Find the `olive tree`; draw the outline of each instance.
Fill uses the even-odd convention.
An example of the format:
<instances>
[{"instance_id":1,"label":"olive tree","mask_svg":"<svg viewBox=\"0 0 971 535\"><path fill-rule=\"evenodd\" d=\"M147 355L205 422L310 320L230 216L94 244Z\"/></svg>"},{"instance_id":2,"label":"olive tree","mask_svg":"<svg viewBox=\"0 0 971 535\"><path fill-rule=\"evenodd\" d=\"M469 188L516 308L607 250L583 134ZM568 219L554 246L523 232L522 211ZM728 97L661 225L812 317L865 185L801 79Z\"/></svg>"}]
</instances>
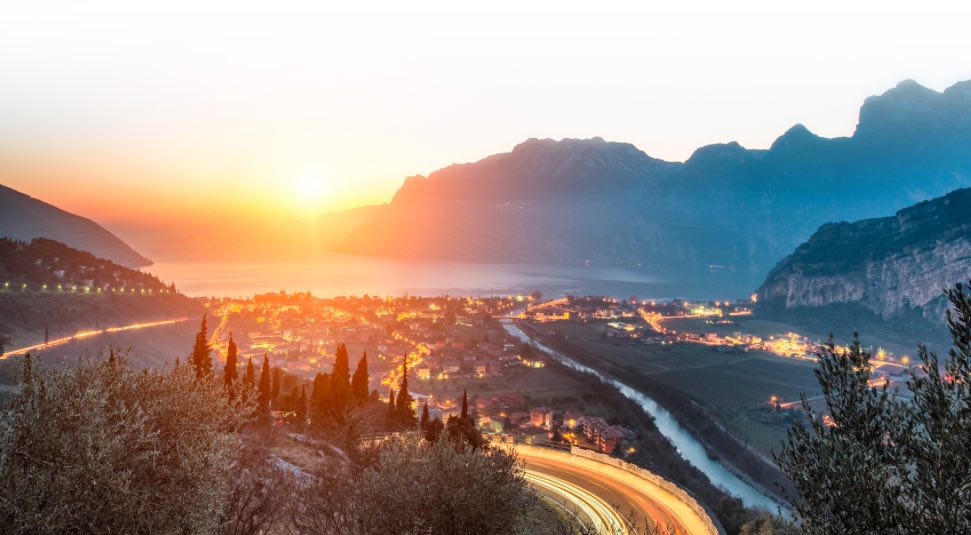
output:
<instances>
[{"instance_id":1,"label":"olive tree","mask_svg":"<svg viewBox=\"0 0 971 535\"><path fill-rule=\"evenodd\" d=\"M793 503L802 530L807 533L971 533L971 411L971 299L961 283L945 292L950 304L947 319L953 346L944 362L922 345L918 349L921 364L907 383L910 396L895 396L884 386L873 388L870 356L855 340L848 350L838 350L832 342L821 348L816 376L823 390L825 413L816 412L803 395L803 404L809 423L795 425L774 457L799 492Z\"/></svg>"},{"instance_id":2,"label":"olive tree","mask_svg":"<svg viewBox=\"0 0 971 535\"><path fill-rule=\"evenodd\" d=\"M29 356L25 359L19 391L0 415L0 531L7 533L209 533L215 531L229 489L230 479L240 442L237 432L253 409L245 404L228 402L219 381L210 377L198 378L188 365L169 370L136 370L127 366L124 358L112 354L111 358L79 362L77 366L48 369L33 366Z\"/></svg>"}]
</instances>

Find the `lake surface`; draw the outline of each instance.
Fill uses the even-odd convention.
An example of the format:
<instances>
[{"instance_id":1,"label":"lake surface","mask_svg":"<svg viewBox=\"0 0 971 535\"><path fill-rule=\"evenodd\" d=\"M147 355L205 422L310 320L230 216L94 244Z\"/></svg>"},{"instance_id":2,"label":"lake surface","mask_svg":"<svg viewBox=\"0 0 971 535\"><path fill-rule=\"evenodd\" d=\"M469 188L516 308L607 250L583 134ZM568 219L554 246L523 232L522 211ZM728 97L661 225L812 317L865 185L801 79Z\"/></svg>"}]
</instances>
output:
<instances>
[{"instance_id":1,"label":"lake surface","mask_svg":"<svg viewBox=\"0 0 971 535\"><path fill-rule=\"evenodd\" d=\"M661 299L674 297L722 299L736 297L717 293L723 286L716 275L689 283L674 283L648 273L620 268L441 261L409 261L331 253L314 263L160 262L143 269L167 282L174 282L179 290L191 296L246 297L257 293L309 291L320 297L343 295L439 295L444 294L481 296L539 291L546 295L606 295L621 298L633 296Z\"/></svg>"},{"instance_id":2,"label":"lake surface","mask_svg":"<svg viewBox=\"0 0 971 535\"><path fill-rule=\"evenodd\" d=\"M534 345L565 365L578 370L593 374L617 388L623 395L637 403L649 414L653 416L657 427L662 435L668 438L681 457L704 473L715 485L740 498L745 505L751 507L761 507L773 512L780 508L785 512L787 508L755 487L746 482L722 464L708 456L703 445L686 429L679 424L673 415L648 396L616 378L581 364L566 355L533 340L510 321L502 320L503 327L512 335Z\"/></svg>"}]
</instances>

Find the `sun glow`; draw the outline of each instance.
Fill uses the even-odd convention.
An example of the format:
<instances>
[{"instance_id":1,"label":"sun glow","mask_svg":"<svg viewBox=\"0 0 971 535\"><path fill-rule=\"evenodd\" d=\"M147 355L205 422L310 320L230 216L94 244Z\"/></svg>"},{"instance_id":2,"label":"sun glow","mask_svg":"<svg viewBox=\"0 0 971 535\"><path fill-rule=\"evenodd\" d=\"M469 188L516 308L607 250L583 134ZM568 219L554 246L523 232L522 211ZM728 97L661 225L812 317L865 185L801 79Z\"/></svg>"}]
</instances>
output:
<instances>
[{"instance_id":1,"label":"sun glow","mask_svg":"<svg viewBox=\"0 0 971 535\"><path fill-rule=\"evenodd\" d=\"M327 184L322 178L316 175L306 175L297 179L293 186L294 192L300 202L307 204L317 203L327 192Z\"/></svg>"}]
</instances>

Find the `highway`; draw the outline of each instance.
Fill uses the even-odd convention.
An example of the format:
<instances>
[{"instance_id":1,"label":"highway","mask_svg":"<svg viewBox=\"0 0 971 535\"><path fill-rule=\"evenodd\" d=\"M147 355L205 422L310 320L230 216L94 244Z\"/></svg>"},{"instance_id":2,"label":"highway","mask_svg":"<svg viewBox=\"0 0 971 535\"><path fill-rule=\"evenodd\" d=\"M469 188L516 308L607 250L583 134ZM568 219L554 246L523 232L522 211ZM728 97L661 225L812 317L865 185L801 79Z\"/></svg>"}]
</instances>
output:
<instances>
[{"instance_id":1,"label":"highway","mask_svg":"<svg viewBox=\"0 0 971 535\"><path fill-rule=\"evenodd\" d=\"M186 317L175 318L149 322L140 322L122 326L91 330L79 332L74 335L51 340L46 343L41 343L30 346L14 349L0 354L0 360L5 359L11 356L26 353L32 351L38 351L65 344L70 342L104 334L169 325L185 321L189 318Z\"/></svg>"},{"instance_id":2,"label":"highway","mask_svg":"<svg viewBox=\"0 0 971 535\"><path fill-rule=\"evenodd\" d=\"M559 503L567 503L567 508L585 520L599 533L621 535L643 533L649 524L678 534L703 534L714 533L710 520L673 492L630 471L592 459L578 456L566 451L517 444L516 452L524 464L527 480L541 493ZM635 520L633 525L628 524L629 519Z\"/></svg>"}]
</instances>

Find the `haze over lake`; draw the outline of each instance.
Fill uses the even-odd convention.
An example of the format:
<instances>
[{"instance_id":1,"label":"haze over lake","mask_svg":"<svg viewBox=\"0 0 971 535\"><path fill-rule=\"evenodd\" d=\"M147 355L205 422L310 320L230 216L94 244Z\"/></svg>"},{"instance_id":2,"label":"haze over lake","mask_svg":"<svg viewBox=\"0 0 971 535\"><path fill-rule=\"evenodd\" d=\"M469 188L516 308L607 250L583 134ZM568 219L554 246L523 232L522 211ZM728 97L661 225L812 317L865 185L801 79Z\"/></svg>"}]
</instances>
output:
<instances>
[{"instance_id":1,"label":"haze over lake","mask_svg":"<svg viewBox=\"0 0 971 535\"><path fill-rule=\"evenodd\" d=\"M547 294L609 295L619 297L639 296L659 299L672 297L713 298L742 297L718 294L718 287L725 274L713 273L709 279L691 287L671 285L649 273L615 267L596 267L454 262L450 261L407 261L332 253L323 255L316 263L247 263L229 264L218 262L159 262L144 269L167 282L174 282L179 290L191 296L245 296L260 293L281 291L308 291L321 296L348 295L436 295L444 293L459 295L485 295L540 291Z\"/></svg>"}]
</instances>

